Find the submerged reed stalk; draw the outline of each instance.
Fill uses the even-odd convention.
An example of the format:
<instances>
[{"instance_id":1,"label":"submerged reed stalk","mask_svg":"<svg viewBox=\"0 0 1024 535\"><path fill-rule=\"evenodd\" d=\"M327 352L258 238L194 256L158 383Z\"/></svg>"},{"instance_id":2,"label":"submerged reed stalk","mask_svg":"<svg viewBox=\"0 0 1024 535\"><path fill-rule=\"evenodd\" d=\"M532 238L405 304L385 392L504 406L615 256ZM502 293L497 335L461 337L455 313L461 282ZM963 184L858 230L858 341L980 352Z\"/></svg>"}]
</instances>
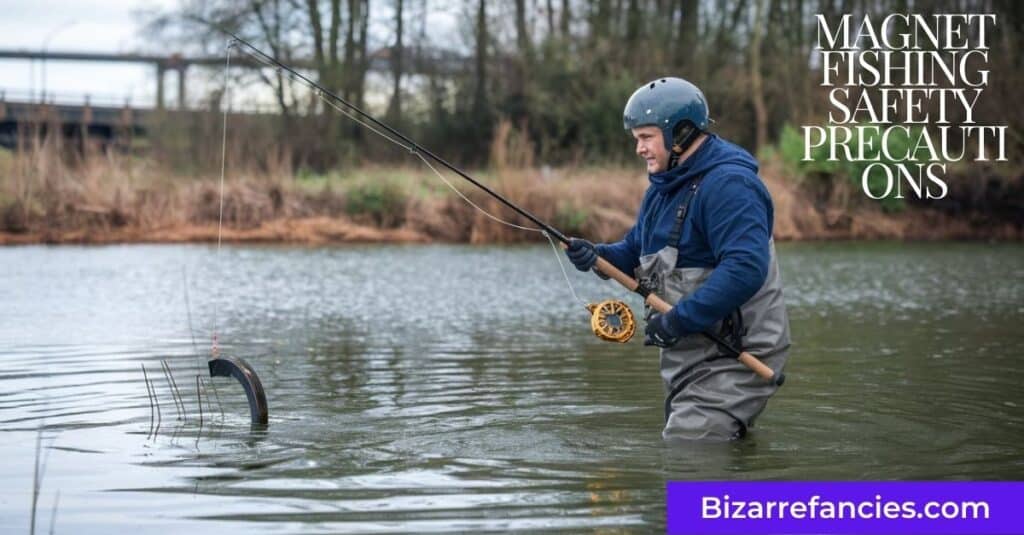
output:
<instances>
[{"instance_id":1,"label":"submerged reed stalk","mask_svg":"<svg viewBox=\"0 0 1024 535\"><path fill-rule=\"evenodd\" d=\"M51 513L50 526L49 534L53 535L59 502L60 495L60 491L57 489L54 502Z\"/></svg>"},{"instance_id":2,"label":"submerged reed stalk","mask_svg":"<svg viewBox=\"0 0 1024 535\"><path fill-rule=\"evenodd\" d=\"M169 366L164 358L160 362L171 391L178 417L179 420L187 420L187 412L185 408L184 403Z\"/></svg>"},{"instance_id":3,"label":"submerged reed stalk","mask_svg":"<svg viewBox=\"0 0 1024 535\"><path fill-rule=\"evenodd\" d=\"M153 397L153 393L151 389L150 384L147 377L145 368L144 363L139 363L142 368L144 376L144 382L146 387L147 395L147 399L150 405L150 425L149 434L151 434L154 426L155 413L156 413L154 405Z\"/></svg>"},{"instance_id":4,"label":"submerged reed stalk","mask_svg":"<svg viewBox=\"0 0 1024 535\"><path fill-rule=\"evenodd\" d=\"M199 425L201 429L203 422L203 410L202 406L201 383L201 377L197 374L196 376L197 402L199 413Z\"/></svg>"},{"instance_id":5,"label":"submerged reed stalk","mask_svg":"<svg viewBox=\"0 0 1024 535\"><path fill-rule=\"evenodd\" d=\"M42 481L45 475L46 467L50 450L47 448L45 454L43 452L43 424L41 423L38 429L35 451L34 473L31 505L30 534L34 535L36 522L36 512L38 504L38 498L40 494ZM55 503L53 516L55 516L56 506ZM53 523L51 519L51 532Z\"/></svg>"},{"instance_id":6,"label":"submerged reed stalk","mask_svg":"<svg viewBox=\"0 0 1024 535\"><path fill-rule=\"evenodd\" d=\"M142 368L147 388L150 391L152 396L151 401L151 412L154 405L156 409L156 417L157 417L155 430L153 432L154 436L158 432L161 422L161 413L160 404L155 389L155 385L152 384L148 378L148 374L143 363Z\"/></svg>"}]
</instances>

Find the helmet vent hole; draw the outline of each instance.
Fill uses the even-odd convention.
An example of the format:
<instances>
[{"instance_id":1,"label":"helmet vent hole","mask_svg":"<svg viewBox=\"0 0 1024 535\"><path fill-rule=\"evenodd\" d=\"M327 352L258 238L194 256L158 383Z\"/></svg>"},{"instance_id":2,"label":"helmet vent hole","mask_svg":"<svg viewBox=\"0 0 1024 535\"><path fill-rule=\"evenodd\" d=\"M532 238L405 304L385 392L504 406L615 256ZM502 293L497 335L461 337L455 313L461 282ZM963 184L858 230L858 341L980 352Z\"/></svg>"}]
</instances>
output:
<instances>
[{"instance_id":1,"label":"helmet vent hole","mask_svg":"<svg viewBox=\"0 0 1024 535\"><path fill-rule=\"evenodd\" d=\"M666 83L666 80L665 79L661 79L660 82L662 83Z\"/></svg>"},{"instance_id":2,"label":"helmet vent hole","mask_svg":"<svg viewBox=\"0 0 1024 535\"><path fill-rule=\"evenodd\" d=\"M652 82L649 87L651 89L653 89L655 86L654 82L653 84Z\"/></svg>"}]
</instances>

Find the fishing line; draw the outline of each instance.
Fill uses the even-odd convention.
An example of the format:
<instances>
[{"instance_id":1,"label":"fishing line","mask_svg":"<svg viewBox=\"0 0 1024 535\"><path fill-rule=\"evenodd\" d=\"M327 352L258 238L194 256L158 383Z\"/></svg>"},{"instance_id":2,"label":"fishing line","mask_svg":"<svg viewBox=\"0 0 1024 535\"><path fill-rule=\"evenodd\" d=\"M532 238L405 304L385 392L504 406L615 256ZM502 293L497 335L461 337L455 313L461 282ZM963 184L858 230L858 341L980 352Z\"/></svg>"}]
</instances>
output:
<instances>
[{"instance_id":1,"label":"fishing line","mask_svg":"<svg viewBox=\"0 0 1024 535\"><path fill-rule=\"evenodd\" d=\"M314 89L316 96L322 101L359 124L364 126L382 137L403 148L419 158L435 175L464 201L489 218L501 224L521 230L544 233L543 229L523 226L504 220L492 214L472 201L441 174L428 159L413 147L391 137L370 125L323 96L321 92Z\"/></svg>"},{"instance_id":2,"label":"fishing line","mask_svg":"<svg viewBox=\"0 0 1024 535\"><path fill-rule=\"evenodd\" d=\"M522 226L499 218L473 202L450 182L442 174L429 160L413 147L391 137L370 125L348 111L340 107L335 103L325 98L322 92L315 88L311 88L320 100L342 114L391 142L407 150L418 158L446 185L464 201L489 218L503 225L522 230L541 233L549 242L553 249L557 261L567 285L574 299L585 305L585 301L578 296L568 276L557 247L549 233L544 229Z\"/></svg>"},{"instance_id":3,"label":"fishing line","mask_svg":"<svg viewBox=\"0 0 1024 535\"><path fill-rule=\"evenodd\" d=\"M586 306L586 302L578 296L568 276L557 247L549 233L544 229L522 226L502 219L489 212L475 203L459 190L448 180L443 175L429 160L413 147L391 137L370 125L348 111L340 107L335 103L325 98L322 92L313 88L316 96L323 102L354 121L395 144L407 150L421 160L437 177L463 200L487 217L503 225L522 230L541 233L548 241L552 247L557 261L567 285L574 299Z\"/></svg>"},{"instance_id":4,"label":"fishing line","mask_svg":"<svg viewBox=\"0 0 1024 535\"><path fill-rule=\"evenodd\" d=\"M545 228L528 227L505 220L493 214L473 201L446 178L424 154L415 143L409 141L400 134L393 136L360 117L357 113L366 115L344 100L338 99L345 107L339 106L334 96L292 69L284 67L261 51L238 38L233 38L229 43L228 66L230 59L230 49L237 47L240 53L252 58L259 63L280 73L283 69L287 70L289 79L297 82L308 88L318 100L384 139L416 156L432 171L435 176L465 202L488 218L502 225L521 230L541 233L550 244L561 272L573 299L580 303L593 315L594 308L602 305L588 305L586 301L579 297L564 265L559 251L550 232ZM222 145L226 147L226 118ZM226 74L225 85L228 83ZM334 98L328 99L328 94Z\"/></svg>"},{"instance_id":5,"label":"fishing line","mask_svg":"<svg viewBox=\"0 0 1024 535\"><path fill-rule=\"evenodd\" d=\"M546 230L538 228L522 226L502 219L489 212L472 201L449 181L442 174L429 160L413 147L391 137L363 121L359 117L340 107L335 103L324 97L322 91L312 88L316 97L323 102L352 120L391 142L407 150L418 158L446 185L464 201L489 218L503 225L522 230L541 233L548 241L553 248L557 262L561 270L566 283L574 299L585 305L585 301L578 296L569 278L553 239Z\"/></svg>"},{"instance_id":6,"label":"fishing line","mask_svg":"<svg viewBox=\"0 0 1024 535\"><path fill-rule=\"evenodd\" d=\"M404 149L419 158L437 177L463 200L487 217L501 224L517 229L534 232L544 232L543 229L519 225L500 218L489 212L472 201L441 174L431 162L414 146L395 138L372 125L350 111L339 106L334 101L327 98L321 90L302 78L296 77L293 73L289 73L289 78L301 83L312 91L319 100L355 122L390 142ZM254 53L244 50L239 50L261 63L280 72L281 68L269 62L264 58Z\"/></svg>"},{"instance_id":7,"label":"fishing line","mask_svg":"<svg viewBox=\"0 0 1024 535\"><path fill-rule=\"evenodd\" d=\"M561 253L555 244L553 239L546 231L542 231L542 235L547 239L551 246L557 262L560 268L566 283L570 290L574 299L578 301L586 307L586 301L580 298L577 294L569 278L561 258Z\"/></svg>"},{"instance_id":8,"label":"fishing line","mask_svg":"<svg viewBox=\"0 0 1024 535\"><path fill-rule=\"evenodd\" d=\"M222 123L222 139L221 162L219 190L219 209L216 256L217 264L221 265L221 251L224 203L224 188L226 164L226 144L228 113L230 106L230 73L231 53L238 41L233 40L228 43L226 51L224 86L222 97L223 118ZM219 356L218 337L218 311L222 288L218 286L214 302L213 329L211 355L215 358Z\"/></svg>"}]
</instances>

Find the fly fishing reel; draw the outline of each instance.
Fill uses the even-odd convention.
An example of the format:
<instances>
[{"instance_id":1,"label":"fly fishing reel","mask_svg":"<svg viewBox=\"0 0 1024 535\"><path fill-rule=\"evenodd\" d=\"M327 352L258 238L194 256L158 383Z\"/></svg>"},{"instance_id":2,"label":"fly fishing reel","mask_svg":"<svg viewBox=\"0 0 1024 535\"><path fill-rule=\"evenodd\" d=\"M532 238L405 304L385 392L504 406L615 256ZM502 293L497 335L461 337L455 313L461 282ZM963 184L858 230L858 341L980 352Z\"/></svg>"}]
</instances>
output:
<instances>
[{"instance_id":1,"label":"fly fishing reel","mask_svg":"<svg viewBox=\"0 0 1024 535\"><path fill-rule=\"evenodd\" d=\"M586 305L587 310L591 313L591 326L594 334L603 340L615 342L624 343L631 339L636 329L635 317L630 309L624 302L615 300L607 300L599 303Z\"/></svg>"}]
</instances>

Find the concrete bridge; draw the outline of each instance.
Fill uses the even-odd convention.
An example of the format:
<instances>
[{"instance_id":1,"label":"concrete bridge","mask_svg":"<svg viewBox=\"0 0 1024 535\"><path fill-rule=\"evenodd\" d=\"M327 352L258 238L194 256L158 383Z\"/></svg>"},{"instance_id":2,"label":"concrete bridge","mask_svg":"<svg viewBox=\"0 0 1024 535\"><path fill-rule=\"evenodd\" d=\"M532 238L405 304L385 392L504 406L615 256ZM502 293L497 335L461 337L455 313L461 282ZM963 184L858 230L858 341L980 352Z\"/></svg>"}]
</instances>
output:
<instances>
[{"instance_id":1,"label":"concrete bridge","mask_svg":"<svg viewBox=\"0 0 1024 535\"><path fill-rule=\"evenodd\" d=\"M36 135L58 129L64 137L74 139L94 138L105 144L137 136L145 136L150 122L163 113L198 113L210 111L206 109L190 111L187 104L187 72L190 67L224 68L226 56L187 57L180 54L163 55L96 53L65 51L0 50L0 60L59 61L148 64L154 67L156 72L155 107L138 107L126 103L120 106L109 102L99 105L93 104L87 96L80 96L73 102L56 103L45 94L40 98L30 94L27 98L7 99L0 89L0 146L17 147L18 137L32 131ZM434 49L405 49L403 58L407 74L423 74L432 73L449 75L465 68L465 59L449 51ZM369 69L373 71L390 72L393 50L386 46L371 53ZM175 71L177 82L176 109L170 110L165 107L164 81L168 71ZM232 54L231 63L233 68L266 68L264 64L246 54ZM289 67L309 71L314 69L315 63L307 58L289 61ZM264 110L244 110L243 113L268 113Z\"/></svg>"},{"instance_id":2,"label":"concrete bridge","mask_svg":"<svg viewBox=\"0 0 1024 535\"><path fill-rule=\"evenodd\" d=\"M156 68L156 109L165 108L164 83L167 71L175 71L177 80L177 104L179 109L187 108L187 71L191 66L224 67L227 58L223 56L209 56L187 57L180 54L162 55L104 53L92 53L68 51L43 51L0 49L0 60L59 61L76 61L81 62L147 64ZM455 53L441 49L409 48L403 50L403 63L406 74L424 74L433 73L449 75L465 69L466 59ZM391 72L391 65L394 52L391 47L383 47L370 54L369 70L379 72ZM232 54L231 63L232 67L251 68L263 68L267 66L244 53ZM300 58L289 61L289 66L301 70L315 70L314 60Z\"/></svg>"}]
</instances>

